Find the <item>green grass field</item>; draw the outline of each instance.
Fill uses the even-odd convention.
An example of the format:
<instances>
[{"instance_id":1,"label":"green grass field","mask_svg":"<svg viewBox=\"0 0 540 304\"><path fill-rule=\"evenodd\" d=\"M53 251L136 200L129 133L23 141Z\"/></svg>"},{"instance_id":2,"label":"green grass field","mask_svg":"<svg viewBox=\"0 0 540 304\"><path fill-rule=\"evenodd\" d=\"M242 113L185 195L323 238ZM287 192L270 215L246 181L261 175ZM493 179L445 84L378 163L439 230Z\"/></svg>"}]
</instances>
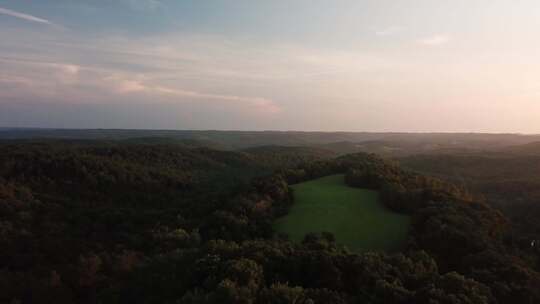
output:
<instances>
[{"instance_id":1,"label":"green grass field","mask_svg":"<svg viewBox=\"0 0 540 304\"><path fill-rule=\"evenodd\" d=\"M277 220L273 226L276 231L288 234L291 240L301 242L306 234L310 232L330 232L334 234L337 242L356 252L385 250L390 251L398 249L403 245L407 237L410 221L410 217L392 212L380 202L376 191L349 187L344 183L344 175L333 175L292 186L295 200L289 214Z\"/></svg>"}]
</instances>

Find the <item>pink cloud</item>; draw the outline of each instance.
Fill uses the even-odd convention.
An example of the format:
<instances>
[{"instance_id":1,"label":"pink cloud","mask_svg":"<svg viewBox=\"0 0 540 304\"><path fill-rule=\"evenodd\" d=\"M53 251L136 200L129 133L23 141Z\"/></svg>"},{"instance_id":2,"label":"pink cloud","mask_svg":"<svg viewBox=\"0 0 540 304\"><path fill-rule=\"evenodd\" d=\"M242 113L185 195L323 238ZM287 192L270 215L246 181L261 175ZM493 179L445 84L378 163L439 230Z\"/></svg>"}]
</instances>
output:
<instances>
[{"instance_id":1,"label":"pink cloud","mask_svg":"<svg viewBox=\"0 0 540 304\"><path fill-rule=\"evenodd\" d=\"M153 94L172 97L185 97L189 98L241 103L258 109L266 113L270 113L271 114L280 112L281 108L272 100L260 97L251 97L232 95L216 94L183 89L179 89L158 85L145 84L142 80L120 79L116 76L107 78L110 80L117 78L116 91L123 94L131 94L142 93Z\"/></svg>"}]
</instances>

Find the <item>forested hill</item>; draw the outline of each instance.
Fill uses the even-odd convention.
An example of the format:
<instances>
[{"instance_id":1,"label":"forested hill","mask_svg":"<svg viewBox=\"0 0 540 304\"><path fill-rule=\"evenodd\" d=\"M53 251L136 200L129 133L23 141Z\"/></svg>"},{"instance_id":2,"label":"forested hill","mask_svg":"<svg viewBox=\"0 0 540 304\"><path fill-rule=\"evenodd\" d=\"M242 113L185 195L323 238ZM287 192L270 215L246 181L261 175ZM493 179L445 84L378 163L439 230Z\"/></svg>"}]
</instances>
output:
<instances>
[{"instance_id":1,"label":"forested hill","mask_svg":"<svg viewBox=\"0 0 540 304\"><path fill-rule=\"evenodd\" d=\"M394 163L363 153L336 157L323 148L311 149L266 147L233 152L172 143L40 140L0 143L0 303L427 303L540 303L539 254L534 248L518 246L509 232L512 224L501 214L455 185L404 170ZM342 247L327 233L307 235L301 244L290 242L285 236L274 233L272 226L275 219L286 214L295 200L289 185L333 174L345 174L348 186L375 189L388 209L411 216L412 226L406 246L398 253L371 252L359 254Z\"/></svg>"},{"instance_id":2,"label":"forested hill","mask_svg":"<svg viewBox=\"0 0 540 304\"><path fill-rule=\"evenodd\" d=\"M490 205L504 212L506 216L510 218L518 236L525 237L523 243L530 243L530 239L540 239L540 175L540 152L538 143L518 146L500 150L478 153L451 153L416 155L400 158L399 160L402 165L421 173L431 175L465 187L476 195L485 197Z\"/></svg>"},{"instance_id":3,"label":"forested hill","mask_svg":"<svg viewBox=\"0 0 540 304\"><path fill-rule=\"evenodd\" d=\"M71 139L102 140L125 140L133 142L150 143L160 142L197 144L220 149L242 149L246 148L272 145L283 146L316 146L321 145L325 148L340 152L369 152L384 153L389 149L420 152L442 149L487 149L517 145L521 145L540 141L540 135L502 134L467 133L410 133L388 132L311 132L289 131L228 131L206 130L140 130L118 129L46 129L24 128L0 128L0 140L27 139Z\"/></svg>"}]
</instances>

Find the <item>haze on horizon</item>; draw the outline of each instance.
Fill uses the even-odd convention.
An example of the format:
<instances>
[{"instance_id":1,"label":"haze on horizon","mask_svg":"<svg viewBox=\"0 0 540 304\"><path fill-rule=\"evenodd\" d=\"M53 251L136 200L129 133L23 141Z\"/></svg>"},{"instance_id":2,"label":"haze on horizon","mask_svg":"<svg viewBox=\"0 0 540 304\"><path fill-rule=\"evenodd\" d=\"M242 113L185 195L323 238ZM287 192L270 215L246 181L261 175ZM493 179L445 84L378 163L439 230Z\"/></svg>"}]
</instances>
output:
<instances>
[{"instance_id":1,"label":"haze on horizon","mask_svg":"<svg viewBox=\"0 0 540 304\"><path fill-rule=\"evenodd\" d=\"M0 0L0 127L198 129L442 132L499 132L540 133L540 2L532 0L515 1L499 0L412 1L398 0L294 0L251 1L143 0L94 1L46 0L35 1Z\"/></svg>"}]
</instances>

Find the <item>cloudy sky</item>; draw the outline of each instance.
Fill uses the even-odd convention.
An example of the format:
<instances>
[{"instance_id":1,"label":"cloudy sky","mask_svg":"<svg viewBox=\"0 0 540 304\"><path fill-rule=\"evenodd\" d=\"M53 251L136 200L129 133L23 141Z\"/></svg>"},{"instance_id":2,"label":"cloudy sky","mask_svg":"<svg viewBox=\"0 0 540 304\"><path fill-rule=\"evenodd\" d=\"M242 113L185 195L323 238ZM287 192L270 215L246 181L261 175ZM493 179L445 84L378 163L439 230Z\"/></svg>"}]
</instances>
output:
<instances>
[{"instance_id":1,"label":"cloudy sky","mask_svg":"<svg viewBox=\"0 0 540 304\"><path fill-rule=\"evenodd\" d=\"M181 129L402 131L497 132L540 133L540 3L536 0L364 0L275 0L269 1L237 0L35 0L0 0L0 126L24 127Z\"/></svg>"}]
</instances>

